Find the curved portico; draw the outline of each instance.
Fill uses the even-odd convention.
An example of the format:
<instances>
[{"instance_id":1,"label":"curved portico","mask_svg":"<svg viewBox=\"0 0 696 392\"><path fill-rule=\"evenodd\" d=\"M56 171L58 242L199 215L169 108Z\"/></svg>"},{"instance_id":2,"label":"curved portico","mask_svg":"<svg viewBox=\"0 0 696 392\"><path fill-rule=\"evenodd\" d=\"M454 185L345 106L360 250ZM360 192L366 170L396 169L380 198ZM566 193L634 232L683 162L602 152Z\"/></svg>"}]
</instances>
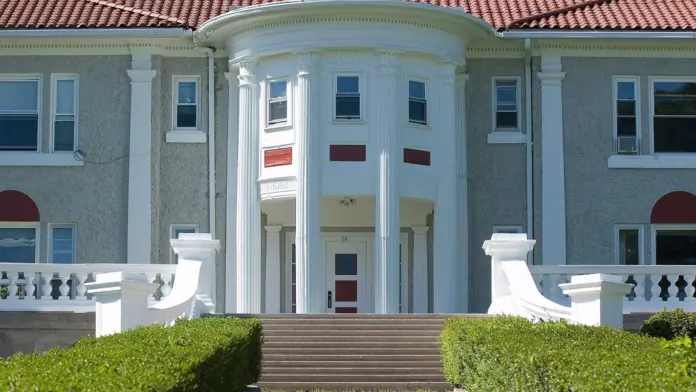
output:
<instances>
[{"instance_id":1,"label":"curved portico","mask_svg":"<svg viewBox=\"0 0 696 392\"><path fill-rule=\"evenodd\" d=\"M322 313L334 310L370 312L395 313L402 311L449 313L466 311L467 262L464 101L462 78L468 39L492 35L491 27L465 13L427 5L390 1L343 1L339 0L273 4L234 11L205 23L197 32L202 41L227 44L231 69L238 68L238 81L231 80L231 92L238 82L239 99L236 198L236 239L234 260L228 259L228 270L233 262L236 284L236 312L280 312L281 287L295 297L292 306L297 313ZM331 210L346 200L363 208L366 203L373 205L371 222L360 222L354 227L331 219L342 215ZM357 233L357 226L373 230L355 249L326 242L335 232ZM294 267L284 274L278 273L281 243L294 241L285 263ZM272 234L266 240L265 274L262 268L262 210ZM359 298L339 298L339 283L358 293ZM435 211L431 242L426 236ZM281 233L293 239L281 241ZM354 235L339 235L343 240ZM354 271L367 269L364 275ZM287 275L282 285L280 275Z\"/></svg>"}]
</instances>

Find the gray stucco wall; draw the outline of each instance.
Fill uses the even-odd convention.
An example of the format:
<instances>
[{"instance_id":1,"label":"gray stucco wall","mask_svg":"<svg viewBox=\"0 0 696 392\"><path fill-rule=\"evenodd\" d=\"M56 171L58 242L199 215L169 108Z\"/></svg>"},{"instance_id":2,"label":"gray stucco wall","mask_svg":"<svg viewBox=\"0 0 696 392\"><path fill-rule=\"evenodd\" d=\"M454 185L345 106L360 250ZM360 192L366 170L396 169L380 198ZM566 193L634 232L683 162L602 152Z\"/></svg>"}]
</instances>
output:
<instances>
[{"instance_id":1,"label":"gray stucco wall","mask_svg":"<svg viewBox=\"0 0 696 392\"><path fill-rule=\"evenodd\" d=\"M612 75L632 75L641 77L640 90L643 151L649 151L649 125L651 120L649 110L649 76L692 76L696 67L696 59L648 59L612 58L563 58L563 69L566 73L563 88L564 135L568 264L609 264L614 262L614 224L644 224L645 252L644 259L647 263L651 256L649 222L652 206L661 196L672 191L681 190L696 193L696 171L681 169L608 169L607 158L613 153Z\"/></svg>"},{"instance_id":2,"label":"gray stucco wall","mask_svg":"<svg viewBox=\"0 0 696 392\"><path fill-rule=\"evenodd\" d=\"M509 76L520 77L522 82L520 87L521 105L519 109L524 111L524 60L473 59L467 61L467 71L470 75L466 86L467 118L468 187L470 223L469 288L469 303L471 312L485 312L490 302L490 261L481 248L484 241L490 238L494 225L513 225L526 226L526 179L525 158L526 152L524 144L487 144L487 136L493 129L492 112L492 78ZM523 111L521 122L523 132L525 121Z\"/></svg>"},{"instance_id":3,"label":"gray stucco wall","mask_svg":"<svg viewBox=\"0 0 696 392\"><path fill-rule=\"evenodd\" d=\"M85 163L83 167L0 167L0 190L14 189L25 193L35 201L41 214L40 261L47 261L47 223L77 223L76 258L79 263L100 262L124 262L126 257L128 159L124 159L128 153L130 98L130 80L126 72L130 67L130 56L40 56L24 57L2 56L0 60L0 73L42 74L42 114L43 150L47 152L50 126L50 73L79 73L79 112L78 147L85 152L87 161L100 162L115 161L105 164Z\"/></svg>"}]
</instances>

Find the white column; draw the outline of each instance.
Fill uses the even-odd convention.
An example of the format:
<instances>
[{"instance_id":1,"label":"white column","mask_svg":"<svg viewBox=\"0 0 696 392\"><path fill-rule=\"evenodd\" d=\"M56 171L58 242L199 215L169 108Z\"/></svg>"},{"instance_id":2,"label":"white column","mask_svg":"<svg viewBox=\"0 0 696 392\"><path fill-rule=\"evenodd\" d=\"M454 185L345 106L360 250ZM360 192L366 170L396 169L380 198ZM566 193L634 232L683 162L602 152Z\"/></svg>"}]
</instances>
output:
<instances>
[{"instance_id":1,"label":"white column","mask_svg":"<svg viewBox=\"0 0 696 392\"><path fill-rule=\"evenodd\" d=\"M266 290L265 313L277 314L280 313L280 232L283 226L265 226L266 232Z\"/></svg>"},{"instance_id":2,"label":"white column","mask_svg":"<svg viewBox=\"0 0 696 392\"><path fill-rule=\"evenodd\" d=\"M237 313L261 313L261 289L262 285L261 266L261 213L260 192L258 182L260 167L260 158L258 96L255 75L256 62L250 61L242 61L238 63L239 69L239 114L238 139L236 236L237 284Z\"/></svg>"},{"instance_id":3,"label":"white column","mask_svg":"<svg viewBox=\"0 0 696 392\"><path fill-rule=\"evenodd\" d=\"M541 180L542 190L541 215L542 221L541 249L543 265L566 265L566 226L564 174L564 158L562 84L565 73L561 72L561 57L553 55L542 55L541 60L541 71L537 74L541 82Z\"/></svg>"},{"instance_id":4,"label":"white column","mask_svg":"<svg viewBox=\"0 0 696 392\"><path fill-rule=\"evenodd\" d=\"M455 88L455 64L443 64L443 74L440 80L439 119L440 125L439 153L437 156L436 169L439 174L435 206L434 225L433 274L434 313L456 313L460 280L458 275L459 269L457 265L458 253L457 219L458 221L456 162L451 158L457 155L456 135L455 106L456 97Z\"/></svg>"},{"instance_id":5,"label":"white column","mask_svg":"<svg viewBox=\"0 0 696 392\"><path fill-rule=\"evenodd\" d=\"M427 234L429 230L429 226L412 226L414 238L413 247L413 288L412 292L413 300L413 313L428 313L428 292L427 241Z\"/></svg>"},{"instance_id":6,"label":"white column","mask_svg":"<svg viewBox=\"0 0 696 392\"><path fill-rule=\"evenodd\" d=\"M238 117L237 115L239 107L238 102L239 97L237 72L226 72L225 76L228 81L228 128L227 155L226 176L227 174L226 199L225 261L225 313L235 313L237 304L236 297L237 278L236 261L236 233L237 193L237 181Z\"/></svg>"},{"instance_id":7,"label":"white column","mask_svg":"<svg viewBox=\"0 0 696 392\"><path fill-rule=\"evenodd\" d=\"M456 85L455 140L457 152L456 156L457 174L457 204L459 208L457 218L457 256L459 272L459 282L458 286L459 292L457 311L461 313L468 313L469 267L469 242L468 197L467 141L466 92L466 85L469 75L464 72L463 66L456 75Z\"/></svg>"},{"instance_id":8,"label":"white column","mask_svg":"<svg viewBox=\"0 0 696 392\"><path fill-rule=\"evenodd\" d=\"M401 163L400 134L402 122L399 115L402 102L400 84L401 69L398 64L398 54L393 52L378 52L379 62L377 78L376 101L380 105L376 109L378 121L377 128L377 146L379 161L376 207L375 278L375 313L399 313L399 274L400 220L398 171Z\"/></svg>"},{"instance_id":9,"label":"white column","mask_svg":"<svg viewBox=\"0 0 696 392\"><path fill-rule=\"evenodd\" d=\"M314 52L297 53L297 69L296 116L297 120L296 133L297 180L296 203L296 287L297 291L296 304L296 313L325 313L325 294L321 285L325 262L322 258L321 239L321 219L320 214L322 194L321 183L321 131L319 127L319 111L317 67L319 54Z\"/></svg>"},{"instance_id":10,"label":"white column","mask_svg":"<svg viewBox=\"0 0 696 392\"><path fill-rule=\"evenodd\" d=\"M151 69L152 63L150 54L132 54L132 67L127 72L131 80L131 93L129 165L127 243L127 263L150 263L152 245L152 228L151 215L152 211L151 188L152 122L152 80L157 72Z\"/></svg>"},{"instance_id":11,"label":"white column","mask_svg":"<svg viewBox=\"0 0 696 392\"><path fill-rule=\"evenodd\" d=\"M183 260L191 260L201 262L200 273L197 292L196 296L199 303L196 310L198 314L205 313L212 313L217 311L215 302L217 297L216 294L217 290L216 269L217 252L220 247L220 241L212 239L211 233L181 233L177 239L170 239L171 247L178 256L179 262Z\"/></svg>"}]
</instances>

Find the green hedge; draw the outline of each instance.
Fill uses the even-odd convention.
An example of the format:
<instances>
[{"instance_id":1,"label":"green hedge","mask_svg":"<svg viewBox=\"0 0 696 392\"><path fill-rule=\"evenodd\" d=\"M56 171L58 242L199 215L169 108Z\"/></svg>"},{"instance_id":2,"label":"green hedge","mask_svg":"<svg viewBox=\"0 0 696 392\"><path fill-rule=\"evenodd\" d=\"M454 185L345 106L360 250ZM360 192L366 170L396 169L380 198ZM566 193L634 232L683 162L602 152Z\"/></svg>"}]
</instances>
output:
<instances>
[{"instance_id":1,"label":"green hedge","mask_svg":"<svg viewBox=\"0 0 696 392\"><path fill-rule=\"evenodd\" d=\"M561 322L532 323L524 319L512 317L492 317L488 318L454 318L447 320L440 337L440 345L443 358L443 371L449 382L470 392L506 391L510 392L551 391L577 392L588 391L644 391L696 391L696 378L684 370L684 359L663 347L663 340L609 328L571 325Z\"/></svg>"},{"instance_id":2,"label":"green hedge","mask_svg":"<svg viewBox=\"0 0 696 392\"><path fill-rule=\"evenodd\" d=\"M655 314L645 321L641 327L640 332L650 336L663 338L669 340L679 337L688 337L692 339L696 338L696 314L684 311L683 309L677 309L670 311L662 311Z\"/></svg>"},{"instance_id":3,"label":"green hedge","mask_svg":"<svg viewBox=\"0 0 696 392\"><path fill-rule=\"evenodd\" d=\"M256 382L260 376L262 333L261 322L257 319L215 318L205 318L193 320L183 320L168 328L157 326L142 327L119 334L98 338L84 338L70 348L55 348L43 354L19 354L7 359L0 359L0 389L11 392L28 391L82 392L107 391L236 391Z\"/></svg>"}]
</instances>

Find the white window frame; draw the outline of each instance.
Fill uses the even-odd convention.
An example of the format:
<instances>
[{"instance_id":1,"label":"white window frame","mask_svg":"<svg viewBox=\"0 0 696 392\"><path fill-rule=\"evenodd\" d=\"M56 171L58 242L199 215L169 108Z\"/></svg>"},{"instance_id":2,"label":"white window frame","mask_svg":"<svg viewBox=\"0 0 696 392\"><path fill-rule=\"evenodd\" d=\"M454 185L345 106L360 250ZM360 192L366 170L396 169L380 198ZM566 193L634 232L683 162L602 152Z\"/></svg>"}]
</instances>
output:
<instances>
[{"instance_id":1,"label":"white window frame","mask_svg":"<svg viewBox=\"0 0 696 392\"><path fill-rule=\"evenodd\" d=\"M16 222L0 221L0 229L9 228L33 228L35 231L35 236L36 240L35 247L34 263L39 263L40 257L40 248L41 244L40 239L41 231L39 222Z\"/></svg>"},{"instance_id":2,"label":"white window frame","mask_svg":"<svg viewBox=\"0 0 696 392\"><path fill-rule=\"evenodd\" d=\"M621 251L620 246L620 231L625 230L638 230L638 236L639 246L638 250L639 254L638 259L638 265L645 265L644 232L644 226L637 224L618 224L614 226L614 265L620 265L620 255Z\"/></svg>"},{"instance_id":3,"label":"white window frame","mask_svg":"<svg viewBox=\"0 0 696 392\"><path fill-rule=\"evenodd\" d=\"M172 129L179 131L198 131L202 129L201 104L201 77L198 75L174 75L172 85ZM179 82L195 82L196 112L196 127L179 127L177 123L177 114L179 103L178 104L179 88ZM189 104L182 104L185 106L194 106Z\"/></svg>"},{"instance_id":4,"label":"white window frame","mask_svg":"<svg viewBox=\"0 0 696 392\"><path fill-rule=\"evenodd\" d=\"M406 87L405 87L407 99L407 105L406 110L408 123L410 126L423 127L429 127L430 111L429 86L427 80L421 78L413 77L408 77L406 83ZM423 99L425 106L425 122L421 123L416 121L415 122L411 119L410 112L410 105L411 99L415 99L419 100L422 98L410 97L410 82L422 83L424 86L425 95Z\"/></svg>"},{"instance_id":5,"label":"white window frame","mask_svg":"<svg viewBox=\"0 0 696 392\"><path fill-rule=\"evenodd\" d=\"M265 106L266 116L266 129L285 127L291 124L292 110L292 85L288 77L279 77L265 80L266 108ZM271 123L270 116L271 110L270 112L271 100L270 93L271 83L285 82L286 86L286 101L287 109L285 121L282 121Z\"/></svg>"},{"instance_id":6,"label":"white window frame","mask_svg":"<svg viewBox=\"0 0 696 392\"><path fill-rule=\"evenodd\" d=\"M352 72L336 72L333 77L332 100L332 122L339 123L357 123L364 122L366 118L366 97L365 74ZM359 118L352 119L342 118L337 118L336 107L337 109L338 79L340 77L358 77L358 91L360 102L360 114Z\"/></svg>"},{"instance_id":7,"label":"white window frame","mask_svg":"<svg viewBox=\"0 0 696 392\"><path fill-rule=\"evenodd\" d=\"M53 254L54 256L53 247L53 229L58 228L68 228L72 229L73 236L72 239L72 245L73 247L72 252L73 260L73 264L77 263L76 245L77 239L77 233L76 224L66 223L50 223L48 226L48 252L47 259L49 264L53 264Z\"/></svg>"},{"instance_id":8,"label":"white window frame","mask_svg":"<svg viewBox=\"0 0 696 392\"><path fill-rule=\"evenodd\" d=\"M49 151L55 152L55 129L56 117L59 115L74 115L74 130L73 151L78 150L78 117L79 109L78 105L79 99L79 74L61 74L55 73L51 75L51 101L50 105L51 115ZM57 87L58 81L69 80L74 81L73 112L72 114L64 113L56 113L57 107ZM72 153L72 151L60 151L59 153Z\"/></svg>"},{"instance_id":9,"label":"white window frame","mask_svg":"<svg viewBox=\"0 0 696 392\"><path fill-rule=\"evenodd\" d=\"M43 110L42 106L43 98L43 75L39 74L0 74L0 81L37 81L37 117L38 115L37 124L37 147L36 151L6 151L0 150L0 153L6 154L21 153L42 153L43 127L42 114Z\"/></svg>"},{"instance_id":10,"label":"white window frame","mask_svg":"<svg viewBox=\"0 0 696 392\"><path fill-rule=\"evenodd\" d=\"M497 76L492 78L492 128L494 133L522 133L521 102L521 78L512 76ZM516 85L516 104L517 124L517 128L499 128L497 125L497 83L501 81L514 81Z\"/></svg>"},{"instance_id":11,"label":"white window frame","mask_svg":"<svg viewBox=\"0 0 696 392\"><path fill-rule=\"evenodd\" d=\"M637 155L641 155L641 144L642 140L641 131L641 113L640 76L626 76L618 75L612 77L613 118L612 120L614 149L612 154L618 154L618 84L621 82L628 82L633 83L634 88L636 119L636 138Z\"/></svg>"},{"instance_id":12,"label":"white window frame","mask_svg":"<svg viewBox=\"0 0 696 392\"><path fill-rule=\"evenodd\" d=\"M655 147L654 136L654 121L655 111L654 94L655 90L654 87L655 83L662 82L689 83L696 83L696 77L692 76L679 77L671 76L651 76L648 78L649 82L649 104L650 116L649 120L650 146L650 155L667 156L687 156L691 157L696 156L696 153L681 152L677 153L661 152L655 152L654 145Z\"/></svg>"},{"instance_id":13,"label":"white window frame","mask_svg":"<svg viewBox=\"0 0 696 392\"><path fill-rule=\"evenodd\" d=\"M175 233L179 229L183 229L188 230L193 229L195 233L199 233L200 228L198 224L171 224L169 230L169 239L176 239ZM173 248L170 253L170 257L169 264L173 264L175 259L176 259L176 255Z\"/></svg>"},{"instance_id":14,"label":"white window frame","mask_svg":"<svg viewBox=\"0 0 696 392\"><path fill-rule=\"evenodd\" d=\"M656 240L658 231L696 231L696 224L652 224L651 227L651 254L650 261L651 265L656 265L656 259L657 247Z\"/></svg>"},{"instance_id":15,"label":"white window frame","mask_svg":"<svg viewBox=\"0 0 696 392\"><path fill-rule=\"evenodd\" d=\"M493 228L493 233L523 233L523 227L520 225L494 225Z\"/></svg>"}]
</instances>

